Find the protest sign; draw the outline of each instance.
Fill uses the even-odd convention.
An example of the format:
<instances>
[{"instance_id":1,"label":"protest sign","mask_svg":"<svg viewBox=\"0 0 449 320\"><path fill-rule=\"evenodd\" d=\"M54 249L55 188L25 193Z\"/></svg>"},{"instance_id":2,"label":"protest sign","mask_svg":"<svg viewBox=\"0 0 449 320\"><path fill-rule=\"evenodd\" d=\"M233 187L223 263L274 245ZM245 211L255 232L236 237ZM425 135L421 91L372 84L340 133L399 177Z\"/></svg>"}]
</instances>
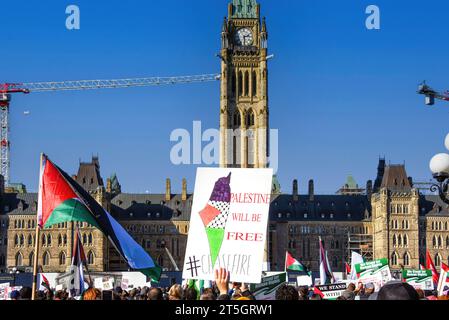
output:
<instances>
[{"instance_id":1,"label":"protest sign","mask_svg":"<svg viewBox=\"0 0 449 320\"><path fill-rule=\"evenodd\" d=\"M4 283L0 284L0 300L7 300L8 298L8 289L10 285L10 283Z\"/></svg>"},{"instance_id":2,"label":"protest sign","mask_svg":"<svg viewBox=\"0 0 449 320\"><path fill-rule=\"evenodd\" d=\"M200 168L197 172L188 240L183 271L183 278L195 280L214 280L214 270L225 267L230 273L230 279L235 282L256 283L261 282L265 244L271 194L271 189L273 169L228 169Z\"/></svg>"},{"instance_id":3,"label":"protest sign","mask_svg":"<svg viewBox=\"0 0 449 320\"><path fill-rule=\"evenodd\" d=\"M261 300L275 300L276 290L281 286L287 282L287 274L284 272L278 273L272 272L268 272L262 279L260 284L250 284L249 289L258 301Z\"/></svg>"},{"instance_id":4,"label":"protest sign","mask_svg":"<svg viewBox=\"0 0 449 320\"><path fill-rule=\"evenodd\" d=\"M303 276L298 276L297 279L297 286L309 286L309 287L313 286L313 281L311 276L305 275Z\"/></svg>"},{"instance_id":5,"label":"protest sign","mask_svg":"<svg viewBox=\"0 0 449 320\"><path fill-rule=\"evenodd\" d=\"M427 290L434 290L434 286L432 278L432 274L431 270L403 270L402 276L404 281L411 285L412 286L416 289Z\"/></svg>"},{"instance_id":6,"label":"protest sign","mask_svg":"<svg viewBox=\"0 0 449 320\"><path fill-rule=\"evenodd\" d=\"M103 289L103 278L99 277L100 278L95 278L94 281L94 287L101 290Z\"/></svg>"},{"instance_id":7,"label":"protest sign","mask_svg":"<svg viewBox=\"0 0 449 320\"><path fill-rule=\"evenodd\" d=\"M314 292L318 294L325 300L335 300L342 295L342 294L347 288L347 284L345 283L337 283L339 284L323 285L315 286L314 291Z\"/></svg>"},{"instance_id":8,"label":"protest sign","mask_svg":"<svg viewBox=\"0 0 449 320\"><path fill-rule=\"evenodd\" d=\"M356 282L365 284L369 283L373 283L376 291L379 291L382 286L389 281L393 279L392 278L389 266L388 259L382 259L376 260L355 265L358 280Z\"/></svg>"}]
</instances>

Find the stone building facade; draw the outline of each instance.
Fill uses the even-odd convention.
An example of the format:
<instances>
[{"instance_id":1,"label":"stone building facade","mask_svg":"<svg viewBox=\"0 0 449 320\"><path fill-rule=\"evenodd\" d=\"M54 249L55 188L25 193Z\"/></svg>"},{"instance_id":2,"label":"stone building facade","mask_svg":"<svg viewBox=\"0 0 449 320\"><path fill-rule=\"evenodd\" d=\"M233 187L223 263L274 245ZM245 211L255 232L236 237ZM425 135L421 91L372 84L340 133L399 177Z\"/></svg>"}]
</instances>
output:
<instances>
[{"instance_id":1,"label":"stone building facade","mask_svg":"<svg viewBox=\"0 0 449 320\"><path fill-rule=\"evenodd\" d=\"M449 208L436 196L420 194L407 174L404 165L389 165L381 158L374 185L370 180L362 190L351 177L335 195L315 195L314 181L310 181L308 191L300 194L297 180L293 181L292 193L281 193L279 183L274 178L267 247L269 261L273 270L283 270L286 250L316 272L319 266L319 236L323 239L332 269L342 272L352 250L358 250L370 259L389 258L391 267L398 271L402 265L408 268L417 268L425 262L425 252L429 250L437 265L441 262L449 262ZM255 0L235 1L230 4L222 29L220 114L221 146L220 165L226 167L265 167L268 147L267 131L269 126L267 46L268 34L265 20L260 18L260 8ZM164 194L123 194L116 175L112 175L105 184L100 173L99 159L95 156L90 163L80 163L78 172L73 178L112 214L164 269L173 270L182 265L187 241L193 196L187 192L187 181L183 181L181 195L172 194L170 179L166 181ZM89 269L95 271L125 271L128 267L99 231L86 224L77 225L73 223L55 226L42 232L39 239L35 239L35 225L37 205L37 194L6 190L0 185L0 270L31 266L35 241L40 241L39 264L45 272L63 272L70 266L74 231L79 226L89 263ZM227 130L238 133L229 138Z\"/></svg>"}]
</instances>

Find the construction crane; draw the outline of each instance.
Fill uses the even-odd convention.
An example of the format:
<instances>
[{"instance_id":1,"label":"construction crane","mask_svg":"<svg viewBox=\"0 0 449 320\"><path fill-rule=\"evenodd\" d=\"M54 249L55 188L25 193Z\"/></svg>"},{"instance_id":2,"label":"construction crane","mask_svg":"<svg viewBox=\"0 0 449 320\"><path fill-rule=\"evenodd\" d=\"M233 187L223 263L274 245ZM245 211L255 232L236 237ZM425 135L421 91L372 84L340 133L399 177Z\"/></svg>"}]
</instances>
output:
<instances>
[{"instance_id":1,"label":"construction crane","mask_svg":"<svg viewBox=\"0 0 449 320\"><path fill-rule=\"evenodd\" d=\"M429 86L427 85L425 81L419 86L418 93L419 94L424 95L426 99L425 101L427 106L433 106L435 103L435 99L443 100L445 101L449 101L449 91L447 91L443 93L438 92L434 90Z\"/></svg>"},{"instance_id":2,"label":"construction crane","mask_svg":"<svg viewBox=\"0 0 449 320\"><path fill-rule=\"evenodd\" d=\"M221 78L220 74L205 74L203 75L164 77L133 78L125 79L103 80L84 80L72 81L50 82L22 83L10 83L0 84L0 123L1 127L0 134L0 173L3 177L6 186L10 186L10 143L9 134L10 130L9 117L9 113L11 98L11 94L15 94L19 93L26 94L41 92L64 91L78 91L85 90L108 89L139 87L146 87L164 85L170 85L205 82L219 81Z\"/></svg>"}]
</instances>

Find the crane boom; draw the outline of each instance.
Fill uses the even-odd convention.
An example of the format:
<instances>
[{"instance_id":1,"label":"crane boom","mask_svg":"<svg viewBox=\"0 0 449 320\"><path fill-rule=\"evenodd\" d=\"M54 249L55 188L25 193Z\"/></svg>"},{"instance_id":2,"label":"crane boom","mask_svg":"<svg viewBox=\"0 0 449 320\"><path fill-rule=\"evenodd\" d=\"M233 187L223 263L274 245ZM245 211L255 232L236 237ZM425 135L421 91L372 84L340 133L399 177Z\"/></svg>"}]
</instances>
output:
<instances>
[{"instance_id":1,"label":"crane boom","mask_svg":"<svg viewBox=\"0 0 449 320\"><path fill-rule=\"evenodd\" d=\"M449 91L442 93L436 91L426 84L426 82L424 82L419 86L418 93L419 94L424 95L426 98L426 105L427 105L431 106L435 104L435 99L437 99L445 101L449 101Z\"/></svg>"},{"instance_id":2,"label":"crane boom","mask_svg":"<svg viewBox=\"0 0 449 320\"><path fill-rule=\"evenodd\" d=\"M10 164L9 113L11 94L22 93L27 94L35 92L73 91L123 88L156 86L161 85L168 85L220 81L221 79L220 74L202 74L204 75L161 77L135 78L106 80L83 80L71 81L49 82L21 83L10 83L0 84L0 173L3 177L6 186L10 186Z\"/></svg>"}]
</instances>

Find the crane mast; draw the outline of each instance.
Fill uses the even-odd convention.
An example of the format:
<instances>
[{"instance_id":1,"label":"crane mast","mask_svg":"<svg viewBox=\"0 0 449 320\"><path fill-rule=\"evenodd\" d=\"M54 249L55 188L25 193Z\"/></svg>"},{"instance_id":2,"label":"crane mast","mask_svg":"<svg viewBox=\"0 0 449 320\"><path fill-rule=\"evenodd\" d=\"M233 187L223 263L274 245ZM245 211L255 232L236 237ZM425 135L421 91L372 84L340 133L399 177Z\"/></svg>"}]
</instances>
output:
<instances>
[{"instance_id":1,"label":"crane mast","mask_svg":"<svg viewBox=\"0 0 449 320\"><path fill-rule=\"evenodd\" d=\"M425 80L419 87L418 92L418 94L424 95L426 100L426 105L431 106L435 105L435 99L437 99L445 101L449 101L449 91L448 91L441 93L436 91L426 84Z\"/></svg>"},{"instance_id":2,"label":"crane mast","mask_svg":"<svg viewBox=\"0 0 449 320\"><path fill-rule=\"evenodd\" d=\"M10 130L9 117L9 113L11 98L11 94L21 93L25 94L41 92L68 91L75 91L105 89L131 88L134 87L145 87L165 85L171 85L219 81L221 78L220 74L205 74L201 75L165 77L129 78L123 79L101 80L84 80L51 82L19 83L10 83L0 84L0 122L1 126L0 135L0 173L3 177L5 186L10 186L10 143L9 134Z\"/></svg>"}]
</instances>

